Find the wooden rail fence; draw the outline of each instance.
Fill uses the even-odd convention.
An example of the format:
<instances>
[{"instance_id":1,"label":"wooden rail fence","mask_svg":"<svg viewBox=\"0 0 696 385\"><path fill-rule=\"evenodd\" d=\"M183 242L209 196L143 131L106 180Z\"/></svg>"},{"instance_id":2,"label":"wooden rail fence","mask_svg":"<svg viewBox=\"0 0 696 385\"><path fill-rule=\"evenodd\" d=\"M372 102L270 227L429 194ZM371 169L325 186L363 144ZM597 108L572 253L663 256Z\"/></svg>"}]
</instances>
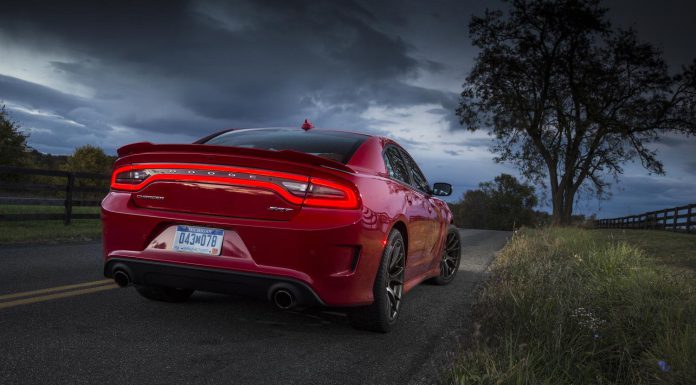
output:
<instances>
[{"instance_id":1,"label":"wooden rail fence","mask_svg":"<svg viewBox=\"0 0 696 385\"><path fill-rule=\"evenodd\" d=\"M94 213L88 214L79 214L73 213L73 206L100 206L100 200L94 200L74 199L75 193L90 193L102 196L108 192L108 188L84 186L76 186L76 180L109 181L110 175L80 172L73 172L4 166L0 166L0 205L29 205L52 206L64 206L63 214L51 213L38 213L6 214L0 213L0 221L43 220L63 220L66 225L70 224L72 219L88 219L99 218L99 214ZM30 176L28 175L65 178L65 183L59 184L32 183L21 180L21 176ZM64 193L62 198L52 198L37 196L42 193L49 194ZM20 192L24 195L28 192L34 192L33 196L6 196L9 192ZM13 181L8 175L20 176L19 181Z\"/></svg>"},{"instance_id":2,"label":"wooden rail fence","mask_svg":"<svg viewBox=\"0 0 696 385\"><path fill-rule=\"evenodd\" d=\"M674 231L692 233L696 233L696 203L688 205L623 217L606 219L600 219L595 221L595 228L601 228L641 229L650 229Z\"/></svg>"}]
</instances>

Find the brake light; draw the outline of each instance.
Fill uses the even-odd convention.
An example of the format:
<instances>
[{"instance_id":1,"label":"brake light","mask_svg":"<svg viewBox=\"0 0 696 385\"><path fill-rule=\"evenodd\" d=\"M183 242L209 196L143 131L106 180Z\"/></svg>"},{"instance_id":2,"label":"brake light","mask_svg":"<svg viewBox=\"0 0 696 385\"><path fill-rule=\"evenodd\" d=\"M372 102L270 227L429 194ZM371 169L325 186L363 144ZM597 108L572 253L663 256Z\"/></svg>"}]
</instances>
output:
<instances>
[{"instance_id":1,"label":"brake light","mask_svg":"<svg viewBox=\"0 0 696 385\"><path fill-rule=\"evenodd\" d=\"M298 205L304 204L308 206L317 207L351 209L359 207L358 193L351 187L328 180L275 171L225 166L189 164L137 164L120 167L113 172L111 183L111 188L115 190L130 191L138 191L154 181L189 181L260 187L273 190L289 202Z\"/></svg>"}]
</instances>

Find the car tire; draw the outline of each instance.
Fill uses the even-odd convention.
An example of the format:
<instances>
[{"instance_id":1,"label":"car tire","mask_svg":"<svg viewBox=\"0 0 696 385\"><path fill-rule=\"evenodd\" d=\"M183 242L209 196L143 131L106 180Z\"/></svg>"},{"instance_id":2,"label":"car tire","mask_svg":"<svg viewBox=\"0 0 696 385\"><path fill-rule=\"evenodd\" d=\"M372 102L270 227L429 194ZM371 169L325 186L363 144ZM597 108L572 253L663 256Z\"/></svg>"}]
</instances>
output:
<instances>
[{"instance_id":1,"label":"car tire","mask_svg":"<svg viewBox=\"0 0 696 385\"><path fill-rule=\"evenodd\" d=\"M141 296L150 300L175 303L185 301L193 294L194 290L176 288L153 286L144 286L140 285L135 288Z\"/></svg>"},{"instance_id":2,"label":"car tire","mask_svg":"<svg viewBox=\"0 0 696 385\"><path fill-rule=\"evenodd\" d=\"M461 240L459 231L455 226L450 226L448 230L442 254L440 260L440 275L432 279L432 282L438 285L447 285L453 281L457 274L461 259Z\"/></svg>"},{"instance_id":3,"label":"car tire","mask_svg":"<svg viewBox=\"0 0 696 385\"><path fill-rule=\"evenodd\" d=\"M354 309L348 314L351 325L357 329L386 333L391 330L398 318L400 311L403 292L404 271L406 259L406 249L402 234L397 230L392 230L385 246L373 288L374 300L371 305Z\"/></svg>"}]
</instances>

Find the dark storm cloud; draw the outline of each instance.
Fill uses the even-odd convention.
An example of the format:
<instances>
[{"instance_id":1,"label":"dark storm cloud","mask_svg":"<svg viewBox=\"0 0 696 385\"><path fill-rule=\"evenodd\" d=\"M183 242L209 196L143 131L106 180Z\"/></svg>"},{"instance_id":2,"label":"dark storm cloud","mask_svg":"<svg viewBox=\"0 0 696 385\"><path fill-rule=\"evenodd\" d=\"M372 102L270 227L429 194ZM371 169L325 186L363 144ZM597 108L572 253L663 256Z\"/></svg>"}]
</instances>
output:
<instances>
[{"instance_id":1,"label":"dark storm cloud","mask_svg":"<svg viewBox=\"0 0 696 385\"><path fill-rule=\"evenodd\" d=\"M467 142L462 143L463 146L470 147L490 147L493 143L493 138L489 137L484 137L486 138L470 138L465 141Z\"/></svg>"},{"instance_id":2,"label":"dark storm cloud","mask_svg":"<svg viewBox=\"0 0 696 385\"><path fill-rule=\"evenodd\" d=\"M654 45L663 51L666 60L672 71L679 71L681 66L690 64L696 58L696 41L692 38L696 33L696 23L693 22L693 18L696 13L696 2L681 0L644 1L628 0L608 0L605 5L609 8L609 15L616 25L623 28L632 28L636 29L640 37Z\"/></svg>"},{"instance_id":3,"label":"dark storm cloud","mask_svg":"<svg viewBox=\"0 0 696 385\"><path fill-rule=\"evenodd\" d=\"M685 170L688 174L696 176L696 161L690 161L685 164L684 167Z\"/></svg>"},{"instance_id":4,"label":"dark storm cloud","mask_svg":"<svg viewBox=\"0 0 696 385\"><path fill-rule=\"evenodd\" d=\"M440 71L443 65L431 60L418 60L410 55L411 46L397 35L386 34L377 28L375 16L368 10L355 2L169 2L72 2L56 4L11 2L0 15L0 32L37 49L56 41L76 58L75 62L52 61L53 69L72 81L94 89L95 103L115 101L121 105L109 110L113 123L160 132L183 133L198 137L203 129L211 130L230 125L241 126L285 125L297 123L306 117L321 119L339 109L357 116L371 105L390 107L406 107L419 104L438 104L449 110L456 102L456 94L407 84L420 69ZM162 109L163 99L175 110L151 116L147 109ZM365 122L355 118L346 128L366 130ZM41 103L44 108L54 109L68 102L56 99L55 103ZM128 111L128 98L142 111ZM16 93L3 90L1 97L11 99Z\"/></svg>"},{"instance_id":5,"label":"dark storm cloud","mask_svg":"<svg viewBox=\"0 0 696 385\"><path fill-rule=\"evenodd\" d=\"M663 144L667 147L673 148L676 147L688 147L693 145L693 141L685 140L687 139L684 135L676 134L669 134L658 138L657 143L659 144Z\"/></svg>"},{"instance_id":6,"label":"dark storm cloud","mask_svg":"<svg viewBox=\"0 0 696 385\"><path fill-rule=\"evenodd\" d=\"M501 8L505 3L445 0L413 1L171 1L9 1L0 6L0 101L4 101L15 119L31 132L30 144L44 151L63 154L84 143L100 145L111 152L127 142L144 140L186 142L222 128L296 125L308 117L320 126L390 135L411 150L419 151L430 179L454 182L460 192L509 169L480 156L465 167L452 167L452 162L490 146L491 138L468 137L461 141L462 130L455 113L459 90L476 54L468 38L468 22L471 14L481 14L486 7ZM623 26L634 26L643 38L663 48L672 69L696 55L696 24L691 22L693 4L681 2L642 2L612 0L610 16ZM673 186L674 179L641 180L626 178L618 187L610 209L625 215L649 205L666 205L689 198ZM684 159L691 159L695 142L666 136L658 146L668 171L696 176L695 163L684 164ZM424 124L413 132L394 129L412 121L441 123L457 132L451 134ZM8 52L23 57L12 62L1 56Z\"/></svg>"},{"instance_id":7,"label":"dark storm cloud","mask_svg":"<svg viewBox=\"0 0 696 385\"><path fill-rule=\"evenodd\" d=\"M0 100L6 98L10 101L23 104L25 106L37 109L49 106L53 110L60 113L64 113L87 103L87 101L77 97L40 85L0 74L0 91L1 89Z\"/></svg>"},{"instance_id":8,"label":"dark storm cloud","mask_svg":"<svg viewBox=\"0 0 696 385\"><path fill-rule=\"evenodd\" d=\"M689 179L679 180L646 176L623 176L620 181L613 189L613 200L602 203L602 207L600 217L616 217L642 213L649 211L679 206L693 202L688 199L694 198L688 193L696 190L696 181Z\"/></svg>"},{"instance_id":9,"label":"dark storm cloud","mask_svg":"<svg viewBox=\"0 0 696 385\"><path fill-rule=\"evenodd\" d=\"M43 143L42 149L51 153L64 154L72 152L73 148L84 143L85 136L89 136L93 133L100 133L95 130L91 130L56 116L45 116L32 114L19 110L11 110L11 118L21 123L21 127L50 127L52 128L34 129L28 131L29 139L32 142ZM62 132L71 132L75 134L66 137Z\"/></svg>"}]
</instances>

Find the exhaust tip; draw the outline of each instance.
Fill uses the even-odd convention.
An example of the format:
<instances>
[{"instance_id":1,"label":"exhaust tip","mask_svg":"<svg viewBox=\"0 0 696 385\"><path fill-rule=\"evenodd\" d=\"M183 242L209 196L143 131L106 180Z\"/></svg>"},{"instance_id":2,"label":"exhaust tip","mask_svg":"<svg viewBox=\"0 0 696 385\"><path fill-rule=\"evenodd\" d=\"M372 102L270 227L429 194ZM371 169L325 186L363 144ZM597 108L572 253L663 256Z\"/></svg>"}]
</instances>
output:
<instances>
[{"instance_id":1,"label":"exhaust tip","mask_svg":"<svg viewBox=\"0 0 696 385\"><path fill-rule=\"evenodd\" d=\"M293 294L289 291L285 289L279 289L274 292L272 297L274 305L279 309L283 310L287 310L292 308L295 304L295 299Z\"/></svg>"},{"instance_id":2,"label":"exhaust tip","mask_svg":"<svg viewBox=\"0 0 696 385\"><path fill-rule=\"evenodd\" d=\"M121 270L118 270L113 273L113 278L115 282L118 286L122 288L127 287L130 283L130 279L127 273Z\"/></svg>"}]
</instances>

